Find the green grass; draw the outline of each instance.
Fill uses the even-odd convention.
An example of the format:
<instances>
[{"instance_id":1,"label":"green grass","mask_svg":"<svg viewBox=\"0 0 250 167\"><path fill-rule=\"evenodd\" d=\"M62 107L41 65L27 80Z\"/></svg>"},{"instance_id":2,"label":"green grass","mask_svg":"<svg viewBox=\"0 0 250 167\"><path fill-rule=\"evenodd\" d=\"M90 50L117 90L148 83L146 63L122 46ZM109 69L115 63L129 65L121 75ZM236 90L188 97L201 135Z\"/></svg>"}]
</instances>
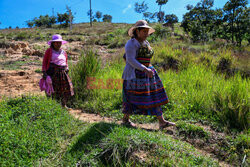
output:
<instances>
[{"instance_id":1,"label":"green grass","mask_svg":"<svg viewBox=\"0 0 250 167\"><path fill-rule=\"evenodd\" d=\"M25 66L29 64L34 64L42 66L41 65L43 64L38 60L30 60L24 61L26 60L19 61L21 60L17 61L7 60L9 61L4 61L2 64L1 68L3 69L1 70L18 70L24 68L21 66ZM27 58L26 56L22 58Z\"/></svg>"},{"instance_id":2,"label":"green grass","mask_svg":"<svg viewBox=\"0 0 250 167\"><path fill-rule=\"evenodd\" d=\"M45 97L35 97L23 96L23 97L12 99L6 99L0 102L0 119L1 123L0 140L0 166L75 166L77 163L83 166L87 165L94 166L129 166L135 164L139 166L158 166L162 165L179 166L218 166L217 162L199 153L190 145L174 139L161 132L148 132L144 130L127 128L113 123L98 123L89 125L72 118L67 111L63 110L59 104ZM145 159L140 161L139 153L146 153Z\"/></svg>"},{"instance_id":3,"label":"green grass","mask_svg":"<svg viewBox=\"0 0 250 167\"><path fill-rule=\"evenodd\" d=\"M192 138L201 138L208 139L210 134L201 127L196 125L190 124L188 124L183 121L178 121L176 126L177 128L178 134L180 135L184 135L185 137Z\"/></svg>"},{"instance_id":4,"label":"green grass","mask_svg":"<svg viewBox=\"0 0 250 167\"><path fill-rule=\"evenodd\" d=\"M248 89L249 83L249 79L242 79L239 74L236 75L228 79L223 78L222 74L217 74L214 70L203 65L191 65L177 73L171 70L165 72L161 72L160 76L170 100L170 103L163 107L167 117L172 120L195 120L212 121L212 124L216 123L229 128L235 128L241 130L249 128L248 116L249 112L249 107L248 100L249 94ZM124 66L124 62L120 61L109 64L97 74L95 74L93 79L91 92L82 105L82 107L89 111L99 113L103 113L106 115L115 115L120 116L122 101L122 83L121 76ZM114 85L112 90L109 82L110 80L119 85Z\"/></svg>"},{"instance_id":5,"label":"green grass","mask_svg":"<svg viewBox=\"0 0 250 167\"><path fill-rule=\"evenodd\" d=\"M132 165L141 166L209 166L218 166L218 163L206 157L195 151L194 147L165 135L160 132L149 132L142 130L131 129L119 126L115 124L103 123L98 123L91 126L74 139L76 140L71 144L62 160L60 165L65 166L72 166L76 164L72 163L77 161L80 166L134 166ZM146 154L144 161L140 161L140 157L138 156L141 152Z\"/></svg>"},{"instance_id":6,"label":"green grass","mask_svg":"<svg viewBox=\"0 0 250 167\"><path fill-rule=\"evenodd\" d=\"M115 124L99 123L93 125L81 123L74 119L55 102L45 98L37 97L22 97L15 99L7 99L0 102L0 166L74 166L78 164L84 166L144 166L219 166L216 162L200 154L190 145L165 135L164 132L150 132L138 129L128 129ZM216 130L227 133L226 138L213 145L222 149L224 160L236 166L249 164L249 78L242 78L240 73L249 71L247 64L249 47L241 48L234 48L230 46L226 46L220 41L211 42L206 45L188 43L188 37L183 37L185 41L180 41L174 37L169 38L169 30L158 25L153 25L158 32L148 38L155 51L152 63L158 71L166 89L170 102L163 107L164 115L168 120L177 122L177 130L179 137L202 140L203 142L213 140L213 136L203 128L193 124L198 122L207 125ZM107 62L103 68L99 55L92 51L82 53L77 64L71 65L70 74L75 90L75 98L70 102L72 106L84 109L85 111L111 117L115 119L121 119L122 115L121 109L122 103L121 77L125 64L122 59L122 54L111 62ZM38 41L47 41L51 39L51 35L57 33L62 34L64 39L76 41L84 41L85 45L92 44L106 45L109 49L123 46L128 38L126 34L128 29L132 25L124 24L102 23L94 23L92 28L87 24L74 25L72 32L67 29L42 29L33 28L28 32L21 30L1 30L1 35L4 40L21 39L31 42ZM27 62L16 61L18 62L4 61L2 69L18 69ZM132 116L132 121L139 123L157 122L155 117ZM183 30L176 24L174 32L183 35ZM237 67L239 72L228 76L228 72L232 70ZM94 89L87 89L90 80ZM224 71L219 69L223 69L226 65L225 61L229 64ZM33 46L39 50L44 49L39 46ZM142 158L145 153L147 158ZM2 55L0 59L5 59Z\"/></svg>"},{"instance_id":7,"label":"green grass","mask_svg":"<svg viewBox=\"0 0 250 167\"><path fill-rule=\"evenodd\" d=\"M73 119L66 111L61 108L61 106L54 101L41 97L28 97L24 96L19 98L2 100L0 103L0 146L0 166L39 166L39 161L49 158L55 158L60 152L60 151L75 134L83 124L79 121Z\"/></svg>"}]
</instances>

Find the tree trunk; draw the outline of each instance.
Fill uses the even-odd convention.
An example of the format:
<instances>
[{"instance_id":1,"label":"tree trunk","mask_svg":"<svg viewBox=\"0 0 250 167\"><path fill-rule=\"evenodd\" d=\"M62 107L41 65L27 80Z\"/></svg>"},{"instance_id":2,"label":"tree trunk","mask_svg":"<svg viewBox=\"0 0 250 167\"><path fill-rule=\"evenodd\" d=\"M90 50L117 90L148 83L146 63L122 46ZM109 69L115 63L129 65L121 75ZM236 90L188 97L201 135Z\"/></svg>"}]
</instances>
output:
<instances>
[{"instance_id":1,"label":"tree trunk","mask_svg":"<svg viewBox=\"0 0 250 167\"><path fill-rule=\"evenodd\" d=\"M232 37L232 42L234 45L234 19L235 15L234 17L235 13L235 9L233 9L232 23L231 25Z\"/></svg>"}]
</instances>

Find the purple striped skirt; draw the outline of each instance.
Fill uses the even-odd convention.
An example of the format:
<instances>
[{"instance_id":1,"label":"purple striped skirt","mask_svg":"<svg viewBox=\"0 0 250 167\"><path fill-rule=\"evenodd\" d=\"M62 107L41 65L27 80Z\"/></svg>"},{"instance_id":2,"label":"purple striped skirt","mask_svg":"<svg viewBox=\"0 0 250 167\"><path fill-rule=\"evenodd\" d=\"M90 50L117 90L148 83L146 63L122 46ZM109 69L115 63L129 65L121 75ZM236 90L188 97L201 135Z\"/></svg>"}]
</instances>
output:
<instances>
[{"instance_id":1,"label":"purple striped skirt","mask_svg":"<svg viewBox=\"0 0 250 167\"><path fill-rule=\"evenodd\" d=\"M142 71L136 70L135 69L136 78L131 80L124 80L123 85L123 109L122 109L124 114L131 114L148 115L152 115L161 116L162 114L162 110L160 106L165 104L168 103L168 98L161 80L153 66L151 66L147 68L150 68L154 73L154 74L152 78L147 77L146 73Z\"/></svg>"}]
</instances>

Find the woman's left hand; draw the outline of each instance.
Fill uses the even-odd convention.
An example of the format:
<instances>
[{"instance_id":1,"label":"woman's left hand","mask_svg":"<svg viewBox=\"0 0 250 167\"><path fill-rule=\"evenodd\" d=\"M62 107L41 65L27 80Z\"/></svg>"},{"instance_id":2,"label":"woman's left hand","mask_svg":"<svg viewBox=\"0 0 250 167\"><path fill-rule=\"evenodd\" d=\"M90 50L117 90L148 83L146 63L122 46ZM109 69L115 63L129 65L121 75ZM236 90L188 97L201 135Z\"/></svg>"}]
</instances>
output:
<instances>
[{"instance_id":1,"label":"woman's left hand","mask_svg":"<svg viewBox=\"0 0 250 167\"><path fill-rule=\"evenodd\" d=\"M144 72L146 72L147 76L150 78L154 77L153 76L153 71L151 69L147 68L146 69L145 67Z\"/></svg>"}]
</instances>

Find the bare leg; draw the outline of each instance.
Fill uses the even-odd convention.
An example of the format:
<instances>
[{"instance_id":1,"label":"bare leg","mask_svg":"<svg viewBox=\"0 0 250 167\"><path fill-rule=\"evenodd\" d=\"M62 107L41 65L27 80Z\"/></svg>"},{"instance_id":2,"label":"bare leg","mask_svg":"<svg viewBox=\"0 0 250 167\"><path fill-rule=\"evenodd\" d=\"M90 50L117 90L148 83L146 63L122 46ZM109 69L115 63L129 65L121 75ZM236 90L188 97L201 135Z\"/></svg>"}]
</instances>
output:
<instances>
[{"instance_id":1,"label":"bare leg","mask_svg":"<svg viewBox=\"0 0 250 167\"><path fill-rule=\"evenodd\" d=\"M128 122L129 120L130 115L128 114L124 114L122 122L123 121L124 122Z\"/></svg>"},{"instance_id":2,"label":"bare leg","mask_svg":"<svg viewBox=\"0 0 250 167\"><path fill-rule=\"evenodd\" d=\"M163 117L163 115L159 116L157 116L157 118L159 121L159 125L160 129L164 128L168 126L176 126L176 124L172 122L166 121Z\"/></svg>"},{"instance_id":3,"label":"bare leg","mask_svg":"<svg viewBox=\"0 0 250 167\"><path fill-rule=\"evenodd\" d=\"M61 103L62 107L66 108L67 109L68 109L67 104L66 106L67 102L67 98L63 97L62 96Z\"/></svg>"},{"instance_id":4,"label":"bare leg","mask_svg":"<svg viewBox=\"0 0 250 167\"><path fill-rule=\"evenodd\" d=\"M127 125L125 126L136 127L136 125L132 122L129 120L130 115L128 114L124 114L122 121L122 124Z\"/></svg>"},{"instance_id":5,"label":"bare leg","mask_svg":"<svg viewBox=\"0 0 250 167\"><path fill-rule=\"evenodd\" d=\"M159 120L159 125L162 126L160 125L164 125L168 122L163 118L163 115L159 116L157 116L158 122Z\"/></svg>"}]
</instances>

